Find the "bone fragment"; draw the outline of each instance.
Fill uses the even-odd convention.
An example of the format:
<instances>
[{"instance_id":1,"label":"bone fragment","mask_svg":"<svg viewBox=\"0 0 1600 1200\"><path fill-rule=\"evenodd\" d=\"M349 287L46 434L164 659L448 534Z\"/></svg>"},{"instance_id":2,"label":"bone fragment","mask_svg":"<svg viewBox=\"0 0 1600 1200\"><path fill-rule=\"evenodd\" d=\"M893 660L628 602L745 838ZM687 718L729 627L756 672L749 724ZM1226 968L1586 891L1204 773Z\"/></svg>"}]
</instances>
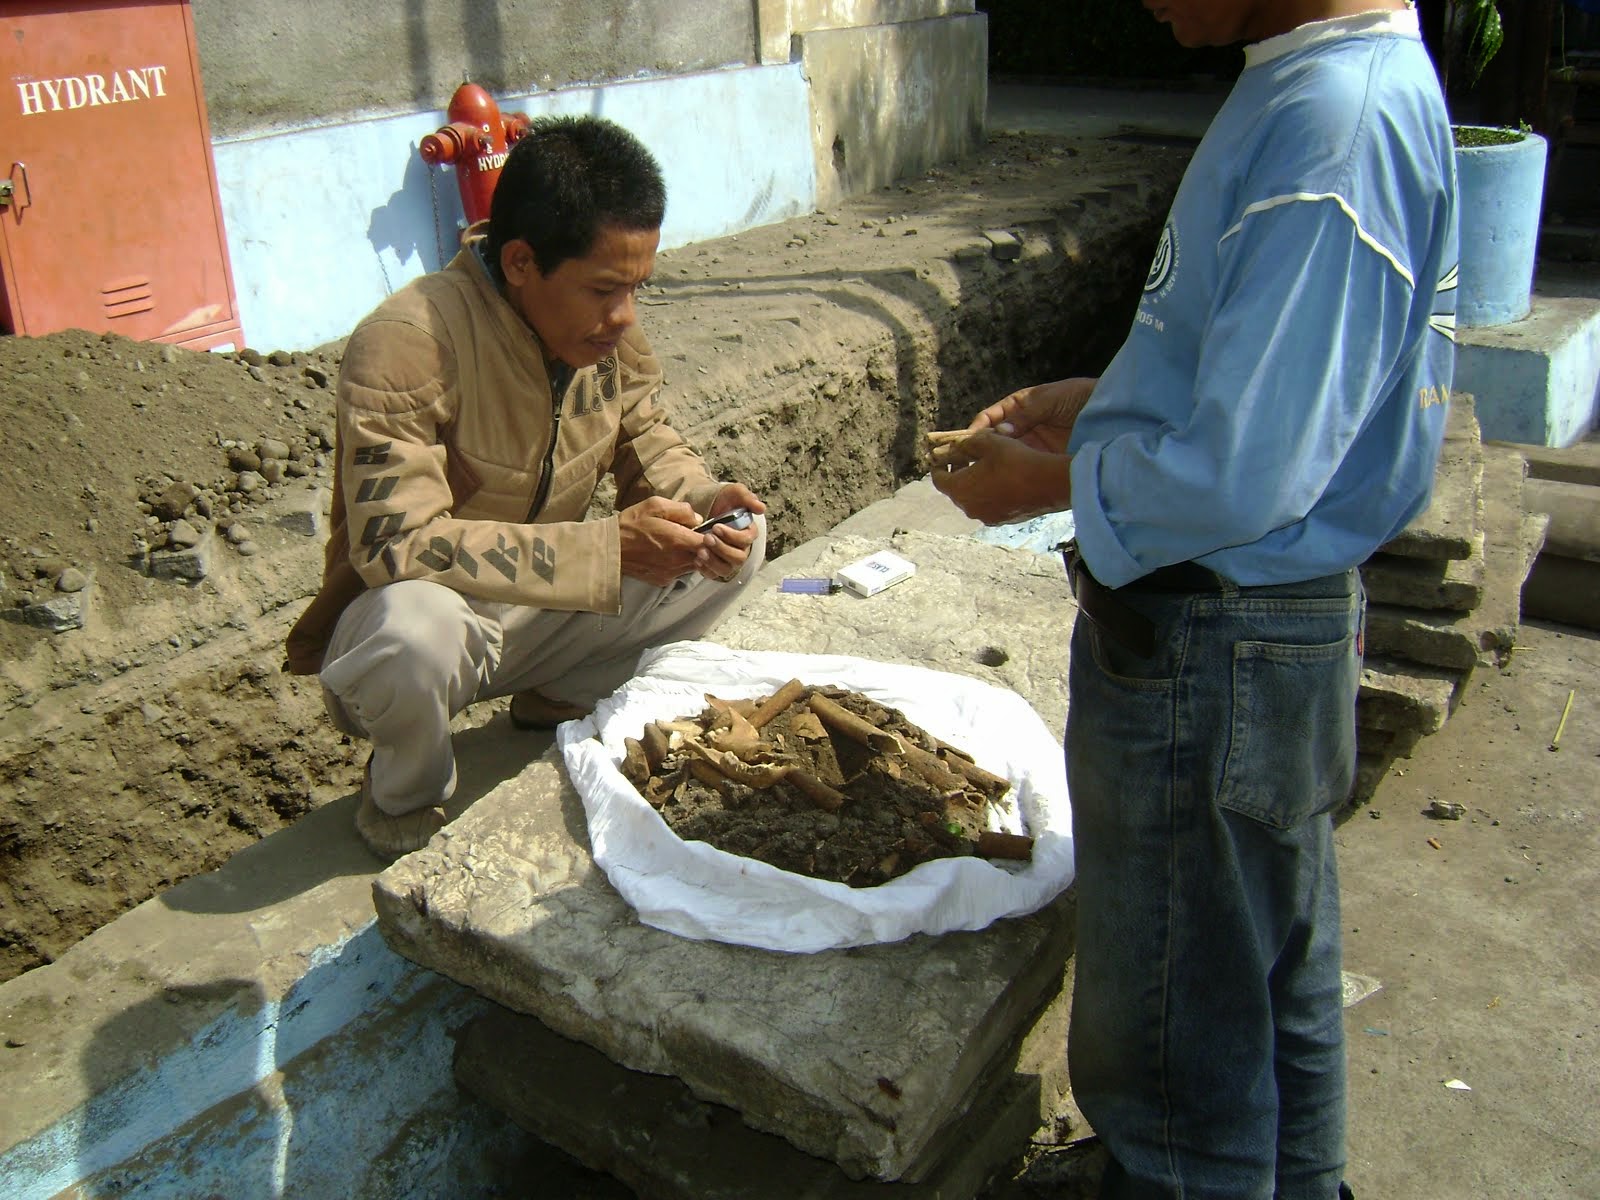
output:
<instances>
[{"instance_id":1,"label":"bone fragment","mask_svg":"<svg viewBox=\"0 0 1600 1200\"><path fill-rule=\"evenodd\" d=\"M787 780L808 796L817 807L830 812L838 810L843 804L845 799L844 795L826 783L800 768L791 766L787 768Z\"/></svg>"},{"instance_id":2,"label":"bone fragment","mask_svg":"<svg viewBox=\"0 0 1600 1200\"><path fill-rule=\"evenodd\" d=\"M769 787L786 776L789 767L773 764L754 764L746 763L736 755L709 747L697 742L685 742L686 748L697 757L693 761L703 761L729 779L754 787Z\"/></svg>"},{"instance_id":3,"label":"bone fragment","mask_svg":"<svg viewBox=\"0 0 1600 1200\"><path fill-rule=\"evenodd\" d=\"M649 722L643 729L640 740L652 772L659 770L669 751L669 736L657 722Z\"/></svg>"},{"instance_id":4,"label":"bone fragment","mask_svg":"<svg viewBox=\"0 0 1600 1200\"><path fill-rule=\"evenodd\" d=\"M790 706L805 696L807 689L798 679L791 679L757 707L755 711L750 717L750 724L758 730Z\"/></svg>"},{"instance_id":5,"label":"bone fragment","mask_svg":"<svg viewBox=\"0 0 1600 1200\"><path fill-rule=\"evenodd\" d=\"M982 857L1024 861L1031 861L1034 839L1028 836L994 831L983 831L977 837L977 854Z\"/></svg>"},{"instance_id":6,"label":"bone fragment","mask_svg":"<svg viewBox=\"0 0 1600 1200\"><path fill-rule=\"evenodd\" d=\"M624 741L625 752L620 768L622 775L637 789L642 789L650 777L652 769L643 744L637 739L627 737Z\"/></svg>"}]
</instances>

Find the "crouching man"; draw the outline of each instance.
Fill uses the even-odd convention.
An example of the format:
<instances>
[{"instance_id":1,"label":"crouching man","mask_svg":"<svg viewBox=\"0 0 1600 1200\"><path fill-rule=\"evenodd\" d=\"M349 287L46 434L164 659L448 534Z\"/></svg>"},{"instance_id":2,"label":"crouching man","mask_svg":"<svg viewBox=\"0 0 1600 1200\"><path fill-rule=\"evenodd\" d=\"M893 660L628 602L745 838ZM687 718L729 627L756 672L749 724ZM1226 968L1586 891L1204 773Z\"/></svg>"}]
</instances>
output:
<instances>
[{"instance_id":1,"label":"crouching man","mask_svg":"<svg viewBox=\"0 0 1600 1200\"><path fill-rule=\"evenodd\" d=\"M743 484L718 481L669 423L658 401L663 373L636 322L635 292L651 276L665 208L665 186L657 163L631 134L602 118L562 117L537 120L507 158L487 223L442 270L414 280L361 321L347 343L337 389L338 440L332 523L321 590L287 637L289 670L319 675L329 713L339 729L371 741L356 828L372 851L388 859L421 847L446 822L443 807L457 784L449 721L472 702L510 695L513 724L541 729L582 714L632 675L642 649L703 634L734 602L761 564L765 547L764 504ZM609 473L617 484L613 515L586 519L597 485ZM757 516L748 526L695 531L702 520L743 506Z\"/></svg>"}]
</instances>

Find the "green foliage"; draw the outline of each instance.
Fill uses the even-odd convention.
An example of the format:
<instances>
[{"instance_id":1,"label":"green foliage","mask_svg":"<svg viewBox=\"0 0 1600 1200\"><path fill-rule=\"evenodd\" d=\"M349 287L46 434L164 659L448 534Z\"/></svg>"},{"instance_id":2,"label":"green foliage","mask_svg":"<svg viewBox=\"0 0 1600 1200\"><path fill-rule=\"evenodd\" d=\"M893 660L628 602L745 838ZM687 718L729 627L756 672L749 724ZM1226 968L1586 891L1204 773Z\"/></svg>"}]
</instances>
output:
<instances>
[{"instance_id":1,"label":"green foliage","mask_svg":"<svg viewBox=\"0 0 1600 1200\"><path fill-rule=\"evenodd\" d=\"M1456 125L1451 127L1455 144L1459 148L1477 148L1512 144L1525 140L1526 132L1497 127L1471 126Z\"/></svg>"},{"instance_id":2,"label":"green foliage","mask_svg":"<svg viewBox=\"0 0 1600 1200\"><path fill-rule=\"evenodd\" d=\"M1185 79L1197 76L1232 79L1239 71L1243 59L1237 48L1192 50L1179 46L1166 26L1160 23L1135 0L978 0L977 8L988 16L990 69L996 74L1113 79Z\"/></svg>"},{"instance_id":3,"label":"green foliage","mask_svg":"<svg viewBox=\"0 0 1600 1200\"><path fill-rule=\"evenodd\" d=\"M1465 72L1465 83L1468 88L1476 86L1488 64L1500 49L1504 39L1502 20L1495 0L1449 0L1447 18L1446 35L1450 62Z\"/></svg>"}]
</instances>

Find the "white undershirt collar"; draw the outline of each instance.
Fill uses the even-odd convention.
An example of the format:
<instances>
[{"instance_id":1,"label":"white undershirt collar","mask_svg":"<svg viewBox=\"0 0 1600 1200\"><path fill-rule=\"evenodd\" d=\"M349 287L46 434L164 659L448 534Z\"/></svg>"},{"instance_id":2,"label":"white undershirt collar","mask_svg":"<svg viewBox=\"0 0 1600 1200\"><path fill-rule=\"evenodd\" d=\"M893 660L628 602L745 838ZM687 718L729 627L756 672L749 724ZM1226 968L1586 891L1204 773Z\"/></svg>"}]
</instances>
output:
<instances>
[{"instance_id":1,"label":"white undershirt collar","mask_svg":"<svg viewBox=\"0 0 1600 1200\"><path fill-rule=\"evenodd\" d=\"M1409 6L1403 10L1380 10L1307 23L1288 32L1245 47L1245 67L1253 67L1314 44L1362 34L1379 33L1420 38L1419 19L1414 7Z\"/></svg>"}]
</instances>

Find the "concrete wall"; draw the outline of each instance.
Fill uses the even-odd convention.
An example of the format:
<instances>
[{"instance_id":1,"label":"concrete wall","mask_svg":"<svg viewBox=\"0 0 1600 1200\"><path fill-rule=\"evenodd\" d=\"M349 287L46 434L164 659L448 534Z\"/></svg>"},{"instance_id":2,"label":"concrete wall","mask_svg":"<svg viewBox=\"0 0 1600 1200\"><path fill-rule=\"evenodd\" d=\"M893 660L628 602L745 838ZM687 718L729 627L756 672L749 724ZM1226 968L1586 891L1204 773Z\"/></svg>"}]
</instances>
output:
<instances>
[{"instance_id":1,"label":"concrete wall","mask_svg":"<svg viewBox=\"0 0 1600 1200\"><path fill-rule=\"evenodd\" d=\"M846 197L869 192L946 160L975 151L983 143L986 117L986 17L967 15L851 29L822 30L797 36L811 97L812 145L815 156L818 206L825 209Z\"/></svg>"},{"instance_id":2,"label":"concrete wall","mask_svg":"<svg viewBox=\"0 0 1600 1200\"><path fill-rule=\"evenodd\" d=\"M343 122L371 116L443 108L453 90L467 78L498 96L640 77L677 75L755 62L755 14L751 0L577 0L384 0L194 0L193 11L213 135L227 140L268 129Z\"/></svg>"},{"instance_id":3,"label":"concrete wall","mask_svg":"<svg viewBox=\"0 0 1600 1200\"><path fill-rule=\"evenodd\" d=\"M446 262L458 244L462 210L454 170L428 167L416 152L419 141L446 120L443 111L431 110L214 141L213 147L230 256L245 339L260 349L304 349L342 338L362 315L409 280ZM617 121L635 133L661 162L669 191L662 247L672 248L811 211L816 191L806 87L798 66L783 65L675 76L595 87L495 97L502 110L537 114L589 112Z\"/></svg>"},{"instance_id":4,"label":"concrete wall","mask_svg":"<svg viewBox=\"0 0 1600 1200\"><path fill-rule=\"evenodd\" d=\"M681 246L805 213L973 150L983 139L986 21L967 0L642 0L528 5L511 0L408 0L404 3L313 4L308 0L195 0L194 14L230 259L245 339L259 349L305 349L342 338L358 319L396 288L447 260L458 242L461 208L453 169L423 165L416 145L441 124L451 92L466 78L487 88L504 111L600 113L631 128L663 163L670 195L663 247Z\"/></svg>"}]
</instances>

